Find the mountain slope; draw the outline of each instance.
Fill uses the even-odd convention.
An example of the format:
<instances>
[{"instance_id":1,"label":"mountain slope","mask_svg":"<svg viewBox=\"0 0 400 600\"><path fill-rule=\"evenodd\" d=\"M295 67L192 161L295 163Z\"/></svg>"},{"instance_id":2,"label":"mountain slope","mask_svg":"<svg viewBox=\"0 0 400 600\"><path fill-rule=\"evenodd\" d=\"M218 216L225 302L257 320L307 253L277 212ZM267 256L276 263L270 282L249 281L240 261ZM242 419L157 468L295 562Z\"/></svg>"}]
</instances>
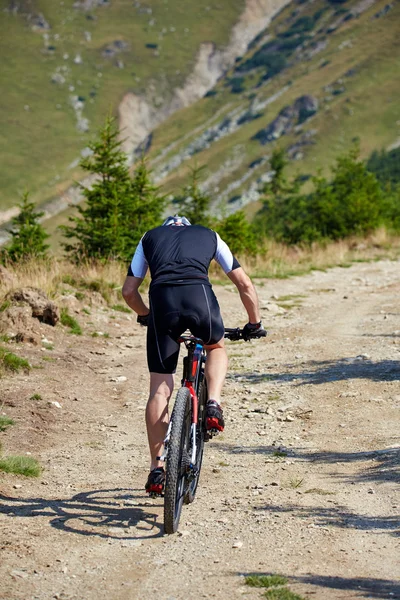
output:
<instances>
[{"instance_id":1,"label":"mountain slope","mask_svg":"<svg viewBox=\"0 0 400 600\"><path fill-rule=\"evenodd\" d=\"M127 0L0 0L0 49L2 64L0 75L1 94L0 99L0 171L2 183L0 202L1 210L18 202L18 193L29 187L39 201L60 192L77 176L76 165L81 152L110 109L113 113L126 91L149 97L155 106L160 105L176 87L181 86L192 71L200 44L206 40L221 48L228 43L232 29L245 7L245 0L199 0L188 9L184 3L173 0L132 1Z\"/></svg>"},{"instance_id":2,"label":"mountain slope","mask_svg":"<svg viewBox=\"0 0 400 600\"><path fill-rule=\"evenodd\" d=\"M276 144L287 149L289 157L293 159L291 172L312 173L332 165L336 156L347 149L356 139L360 141L362 156L367 156L373 148L388 147L400 139L400 105L398 101L400 90L400 56L398 38L400 27L400 5L370 0L339 2L312 1L293 2L284 9L235 66L206 97L191 107L173 116L153 133L150 153L157 178L164 183L166 191L176 190L185 181L189 165L206 165L203 184L216 200L234 209L258 199L257 189L268 171L268 158Z\"/></svg>"}]
</instances>

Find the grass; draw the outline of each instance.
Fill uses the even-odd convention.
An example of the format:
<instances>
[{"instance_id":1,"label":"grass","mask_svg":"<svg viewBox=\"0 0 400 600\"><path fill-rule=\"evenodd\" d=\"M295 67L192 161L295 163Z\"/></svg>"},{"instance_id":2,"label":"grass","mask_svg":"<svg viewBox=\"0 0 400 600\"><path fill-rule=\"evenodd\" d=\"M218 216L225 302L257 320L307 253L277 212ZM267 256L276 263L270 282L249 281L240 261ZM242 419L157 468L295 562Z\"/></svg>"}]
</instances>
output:
<instances>
[{"instance_id":1,"label":"grass","mask_svg":"<svg viewBox=\"0 0 400 600\"><path fill-rule=\"evenodd\" d=\"M42 347L46 349L47 350L52 351L54 349L54 345L52 343L46 342L42 342Z\"/></svg>"},{"instance_id":2,"label":"grass","mask_svg":"<svg viewBox=\"0 0 400 600\"><path fill-rule=\"evenodd\" d=\"M21 370L29 371L31 368L31 366L27 360L19 357L5 348L0 347L0 366L2 366L4 370L17 373Z\"/></svg>"},{"instance_id":3,"label":"grass","mask_svg":"<svg viewBox=\"0 0 400 600\"><path fill-rule=\"evenodd\" d=\"M14 420L11 418L4 415L0 415L0 432L4 431L9 427L15 424Z\"/></svg>"},{"instance_id":4,"label":"grass","mask_svg":"<svg viewBox=\"0 0 400 600\"><path fill-rule=\"evenodd\" d=\"M38 393L34 393L30 398L30 400L37 401L38 401L42 400L42 396Z\"/></svg>"},{"instance_id":5,"label":"grass","mask_svg":"<svg viewBox=\"0 0 400 600\"><path fill-rule=\"evenodd\" d=\"M319 488L312 488L305 490L304 494L313 494L325 496L326 495L335 495L335 492L330 492L330 491Z\"/></svg>"},{"instance_id":6,"label":"grass","mask_svg":"<svg viewBox=\"0 0 400 600\"><path fill-rule=\"evenodd\" d=\"M120 304L116 304L111 307L113 310L122 312L127 313L132 313L132 310L128 307Z\"/></svg>"},{"instance_id":7,"label":"grass","mask_svg":"<svg viewBox=\"0 0 400 600\"><path fill-rule=\"evenodd\" d=\"M267 590L263 596L269 600L305 600L303 596L293 592L287 588L278 588L276 589Z\"/></svg>"},{"instance_id":8,"label":"grass","mask_svg":"<svg viewBox=\"0 0 400 600\"><path fill-rule=\"evenodd\" d=\"M278 458L284 458L288 456L287 452L277 450L273 452L272 456Z\"/></svg>"},{"instance_id":9,"label":"grass","mask_svg":"<svg viewBox=\"0 0 400 600\"><path fill-rule=\"evenodd\" d=\"M11 473L28 477L38 477L41 473L41 467L38 461L32 457L26 456L12 455L0 458L0 471L8 473Z\"/></svg>"},{"instance_id":10,"label":"grass","mask_svg":"<svg viewBox=\"0 0 400 600\"><path fill-rule=\"evenodd\" d=\"M80 335L82 335L82 330L77 320L69 314L68 309L64 308L61 311L60 321L63 326L69 327L70 331L71 334Z\"/></svg>"},{"instance_id":11,"label":"grass","mask_svg":"<svg viewBox=\"0 0 400 600\"><path fill-rule=\"evenodd\" d=\"M249 575L245 577L245 582L247 586L254 587L260 587L265 588L284 585L288 582L287 578L283 576L275 574L271 575L259 575Z\"/></svg>"},{"instance_id":12,"label":"grass","mask_svg":"<svg viewBox=\"0 0 400 600\"><path fill-rule=\"evenodd\" d=\"M300 488L303 484L304 480L304 478L297 478L296 477L289 479L289 483L288 481L289 487L290 487L294 489Z\"/></svg>"}]
</instances>

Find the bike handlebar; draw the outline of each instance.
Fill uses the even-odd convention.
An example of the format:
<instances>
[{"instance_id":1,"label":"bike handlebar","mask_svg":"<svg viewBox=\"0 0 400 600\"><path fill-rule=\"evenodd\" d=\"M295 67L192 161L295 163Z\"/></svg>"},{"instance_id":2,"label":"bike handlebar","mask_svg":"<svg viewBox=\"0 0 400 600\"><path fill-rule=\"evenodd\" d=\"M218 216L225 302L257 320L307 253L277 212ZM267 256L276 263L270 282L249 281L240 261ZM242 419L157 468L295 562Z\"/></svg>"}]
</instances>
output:
<instances>
[{"instance_id":1,"label":"bike handlebar","mask_svg":"<svg viewBox=\"0 0 400 600\"><path fill-rule=\"evenodd\" d=\"M237 341L242 339L248 341L251 339L255 339L267 336L267 331L263 329L259 330L255 330L254 332L244 334L244 329L239 328L225 328L225 332L224 337L228 339L233 341Z\"/></svg>"}]
</instances>

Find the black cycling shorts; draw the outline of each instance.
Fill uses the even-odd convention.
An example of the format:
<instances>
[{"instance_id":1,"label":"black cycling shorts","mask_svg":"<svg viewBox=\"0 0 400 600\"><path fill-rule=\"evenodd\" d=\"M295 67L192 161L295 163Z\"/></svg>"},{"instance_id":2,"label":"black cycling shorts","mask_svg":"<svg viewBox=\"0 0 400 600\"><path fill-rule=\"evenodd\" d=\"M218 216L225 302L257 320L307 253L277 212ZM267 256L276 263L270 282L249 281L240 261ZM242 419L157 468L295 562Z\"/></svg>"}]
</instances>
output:
<instances>
[{"instance_id":1,"label":"black cycling shorts","mask_svg":"<svg viewBox=\"0 0 400 600\"><path fill-rule=\"evenodd\" d=\"M179 354L180 344L176 341L188 328L195 337L201 338L206 345L214 345L224 337L224 327L218 302L212 289L209 285L201 284L175 285L157 285L150 292L150 315L147 336L147 356L149 371L157 373L168 374L175 373Z\"/></svg>"}]
</instances>

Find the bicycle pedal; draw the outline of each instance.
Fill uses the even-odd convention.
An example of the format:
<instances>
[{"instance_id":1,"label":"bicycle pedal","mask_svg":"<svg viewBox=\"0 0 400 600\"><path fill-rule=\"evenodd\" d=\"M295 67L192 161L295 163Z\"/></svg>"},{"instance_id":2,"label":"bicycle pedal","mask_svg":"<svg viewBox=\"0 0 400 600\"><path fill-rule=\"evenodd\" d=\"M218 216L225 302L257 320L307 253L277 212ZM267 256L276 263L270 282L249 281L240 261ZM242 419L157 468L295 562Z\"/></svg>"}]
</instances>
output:
<instances>
[{"instance_id":1,"label":"bicycle pedal","mask_svg":"<svg viewBox=\"0 0 400 600\"><path fill-rule=\"evenodd\" d=\"M156 498L161 496L162 498L163 494L164 484L154 484L149 487L146 491L149 495L150 498Z\"/></svg>"}]
</instances>

